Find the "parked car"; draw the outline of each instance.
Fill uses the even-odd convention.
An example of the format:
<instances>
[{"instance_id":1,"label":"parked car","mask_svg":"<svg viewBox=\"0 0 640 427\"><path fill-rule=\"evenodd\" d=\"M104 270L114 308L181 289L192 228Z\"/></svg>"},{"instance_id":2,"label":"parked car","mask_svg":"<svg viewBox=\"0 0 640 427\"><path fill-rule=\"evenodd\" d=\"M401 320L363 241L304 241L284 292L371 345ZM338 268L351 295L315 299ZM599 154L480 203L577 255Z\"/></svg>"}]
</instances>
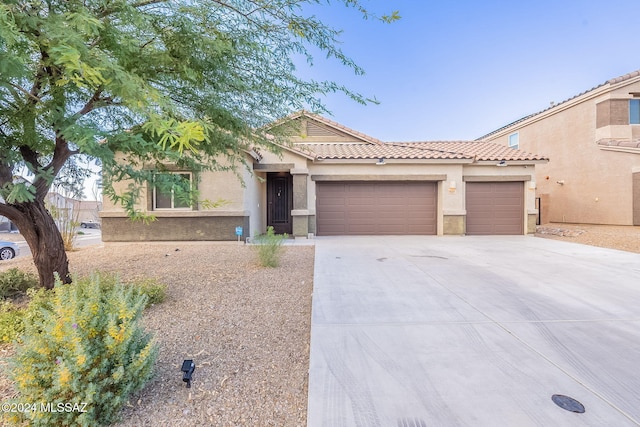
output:
<instances>
[{"instance_id":1,"label":"parked car","mask_svg":"<svg viewBox=\"0 0 640 427\"><path fill-rule=\"evenodd\" d=\"M86 221L82 221L80 225L82 229L83 228L94 228L99 229L101 224L92 220L88 220Z\"/></svg>"},{"instance_id":2,"label":"parked car","mask_svg":"<svg viewBox=\"0 0 640 427\"><path fill-rule=\"evenodd\" d=\"M0 260L8 260L13 258L19 255L19 248L17 244L13 242L5 241L0 241Z\"/></svg>"}]
</instances>

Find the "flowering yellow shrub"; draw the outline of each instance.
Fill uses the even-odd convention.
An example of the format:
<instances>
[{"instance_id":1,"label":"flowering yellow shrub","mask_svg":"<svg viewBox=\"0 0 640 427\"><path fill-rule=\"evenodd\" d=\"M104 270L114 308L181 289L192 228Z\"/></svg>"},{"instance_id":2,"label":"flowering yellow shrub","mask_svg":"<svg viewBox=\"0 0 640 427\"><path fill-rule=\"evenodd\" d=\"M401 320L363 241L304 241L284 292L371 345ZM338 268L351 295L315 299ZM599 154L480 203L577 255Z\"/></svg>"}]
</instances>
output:
<instances>
[{"instance_id":1,"label":"flowering yellow shrub","mask_svg":"<svg viewBox=\"0 0 640 427\"><path fill-rule=\"evenodd\" d=\"M151 337L138 323L148 298L131 287L118 284L111 286L101 286L99 275L67 285L58 283L52 291L39 291L34 293L24 321L25 329L21 343L17 345L11 373L19 394L15 399L16 404L36 405L36 410L5 413L13 422L25 422L33 426L86 426L107 425L117 421L119 412L131 394L141 389L151 376L158 349Z\"/></svg>"}]
</instances>

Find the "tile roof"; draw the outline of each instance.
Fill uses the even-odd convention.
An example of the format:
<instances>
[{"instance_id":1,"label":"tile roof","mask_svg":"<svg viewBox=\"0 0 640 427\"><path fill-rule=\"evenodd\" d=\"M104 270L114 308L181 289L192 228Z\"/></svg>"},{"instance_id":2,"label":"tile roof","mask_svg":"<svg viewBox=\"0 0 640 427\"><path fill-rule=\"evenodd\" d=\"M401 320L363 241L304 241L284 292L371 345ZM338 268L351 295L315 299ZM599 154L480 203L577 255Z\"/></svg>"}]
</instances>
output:
<instances>
[{"instance_id":1,"label":"tile roof","mask_svg":"<svg viewBox=\"0 0 640 427\"><path fill-rule=\"evenodd\" d=\"M499 144L477 141L428 141L424 142L402 143L397 143L405 146L420 147L428 149L432 149L455 152L474 157L476 161L499 161L503 160L514 161L544 161L549 159L547 157L511 148L507 146Z\"/></svg>"},{"instance_id":2,"label":"tile roof","mask_svg":"<svg viewBox=\"0 0 640 427\"><path fill-rule=\"evenodd\" d=\"M556 103L545 109L535 113L528 115L484 135L476 139L478 141L486 138L527 120L533 117L571 101L579 97L604 86L616 84L640 76L640 69L612 79L611 79L588 90L582 92L572 97L558 103Z\"/></svg>"},{"instance_id":3,"label":"tile roof","mask_svg":"<svg viewBox=\"0 0 640 427\"><path fill-rule=\"evenodd\" d=\"M357 143L294 143L290 148L312 158L319 160L346 160L383 159L444 160L493 161L541 161L549 160L545 157L510 148L499 144L471 141L431 141L427 142L401 142L375 144Z\"/></svg>"},{"instance_id":4,"label":"tile roof","mask_svg":"<svg viewBox=\"0 0 640 427\"><path fill-rule=\"evenodd\" d=\"M331 120L319 115L303 110L292 114L269 126L272 127L284 122L297 119L301 117L308 117L316 121L349 134L365 142L376 144L382 144L383 142L375 138Z\"/></svg>"},{"instance_id":5,"label":"tile roof","mask_svg":"<svg viewBox=\"0 0 640 427\"><path fill-rule=\"evenodd\" d=\"M378 144L346 143L312 143L310 144L295 144L293 145L307 152L313 153L316 159L377 159L381 158L390 159L473 159L473 156L465 155L461 153L444 151L419 147L415 147L384 143Z\"/></svg>"}]
</instances>

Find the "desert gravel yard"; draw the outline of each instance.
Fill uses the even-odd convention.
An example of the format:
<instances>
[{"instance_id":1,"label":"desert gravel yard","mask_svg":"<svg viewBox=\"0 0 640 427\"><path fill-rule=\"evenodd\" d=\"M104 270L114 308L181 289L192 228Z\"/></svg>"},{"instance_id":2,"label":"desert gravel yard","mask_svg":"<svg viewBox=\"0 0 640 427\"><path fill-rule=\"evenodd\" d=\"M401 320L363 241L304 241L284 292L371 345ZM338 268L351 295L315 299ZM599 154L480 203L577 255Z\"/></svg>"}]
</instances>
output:
<instances>
[{"instance_id":1,"label":"desert gravel yard","mask_svg":"<svg viewBox=\"0 0 640 427\"><path fill-rule=\"evenodd\" d=\"M631 252L640 253L640 226L626 226L606 225L550 223L537 227L536 237L548 238L570 242L626 251Z\"/></svg>"},{"instance_id":2,"label":"desert gravel yard","mask_svg":"<svg viewBox=\"0 0 640 427\"><path fill-rule=\"evenodd\" d=\"M123 414L122 426L300 426L306 425L311 302L314 254L313 246L285 246L279 267L272 269L260 267L251 246L236 243L181 242L177 243L113 243L85 248L69 254L72 273L84 275L96 270L119 273L122 278L153 277L168 285L166 302L146 310L143 321L148 330L153 331L160 346L156 375L141 393L133 398ZM186 389L180 369L183 359L194 359L196 366L192 388ZM33 268L30 257L1 263L2 270L14 267ZM6 378L0 378L0 400L5 400L13 393ZM6 346L0 354L2 365L6 365Z\"/></svg>"}]
</instances>

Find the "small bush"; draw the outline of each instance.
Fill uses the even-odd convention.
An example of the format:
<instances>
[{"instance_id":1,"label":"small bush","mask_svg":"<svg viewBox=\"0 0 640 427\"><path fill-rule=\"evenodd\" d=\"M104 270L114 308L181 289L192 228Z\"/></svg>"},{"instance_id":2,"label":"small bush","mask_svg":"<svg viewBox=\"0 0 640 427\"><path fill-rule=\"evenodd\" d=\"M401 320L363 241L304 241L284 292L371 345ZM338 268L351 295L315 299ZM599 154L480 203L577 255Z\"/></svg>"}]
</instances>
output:
<instances>
[{"instance_id":1,"label":"small bush","mask_svg":"<svg viewBox=\"0 0 640 427\"><path fill-rule=\"evenodd\" d=\"M120 410L131 394L141 389L151 377L158 350L150 335L144 332L139 322L147 297L134 291L134 287L116 283L104 287L99 275L86 279L80 279L69 285L58 283L52 291L35 291L25 316L23 342L17 346L10 373L18 393L15 402L45 402L55 406L69 404L79 404L86 411L9 413L10 421L26 423L32 426L84 426L107 425L118 421Z\"/></svg>"},{"instance_id":2,"label":"small bush","mask_svg":"<svg viewBox=\"0 0 640 427\"><path fill-rule=\"evenodd\" d=\"M4 299L24 295L29 288L34 288L39 286L39 281L37 276L33 274L24 272L16 268L12 268L0 273L0 298Z\"/></svg>"},{"instance_id":3,"label":"small bush","mask_svg":"<svg viewBox=\"0 0 640 427\"><path fill-rule=\"evenodd\" d=\"M166 300L166 293L167 285L160 283L154 278L147 278L137 279L126 282L121 282L118 275L110 273L97 272L93 275L98 276L102 292L107 292L112 290L114 286L124 285L132 288L132 291L135 296L145 295L147 298L145 308L155 304L160 304Z\"/></svg>"},{"instance_id":4,"label":"small bush","mask_svg":"<svg viewBox=\"0 0 640 427\"><path fill-rule=\"evenodd\" d=\"M0 343L10 343L17 339L24 331L24 324L23 322L26 310L18 308L11 302L6 300L4 301L0 301Z\"/></svg>"},{"instance_id":5,"label":"small bush","mask_svg":"<svg viewBox=\"0 0 640 427\"><path fill-rule=\"evenodd\" d=\"M133 292L137 295L145 295L147 298L146 307L164 302L166 298L166 292L167 286L163 284L158 283L156 279L148 278L136 280L128 284L133 287Z\"/></svg>"},{"instance_id":6,"label":"small bush","mask_svg":"<svg viewBox=\"0 0 640 427\"><path fill-rule=\"evenodd\" d=\"M259 236L255 239L256 248L260 265L267 267L278 267L283 242L288 237L286 233L282 235L275 234L272 226L268 226L266 234Z\"/></svg>"}]
</instances>

